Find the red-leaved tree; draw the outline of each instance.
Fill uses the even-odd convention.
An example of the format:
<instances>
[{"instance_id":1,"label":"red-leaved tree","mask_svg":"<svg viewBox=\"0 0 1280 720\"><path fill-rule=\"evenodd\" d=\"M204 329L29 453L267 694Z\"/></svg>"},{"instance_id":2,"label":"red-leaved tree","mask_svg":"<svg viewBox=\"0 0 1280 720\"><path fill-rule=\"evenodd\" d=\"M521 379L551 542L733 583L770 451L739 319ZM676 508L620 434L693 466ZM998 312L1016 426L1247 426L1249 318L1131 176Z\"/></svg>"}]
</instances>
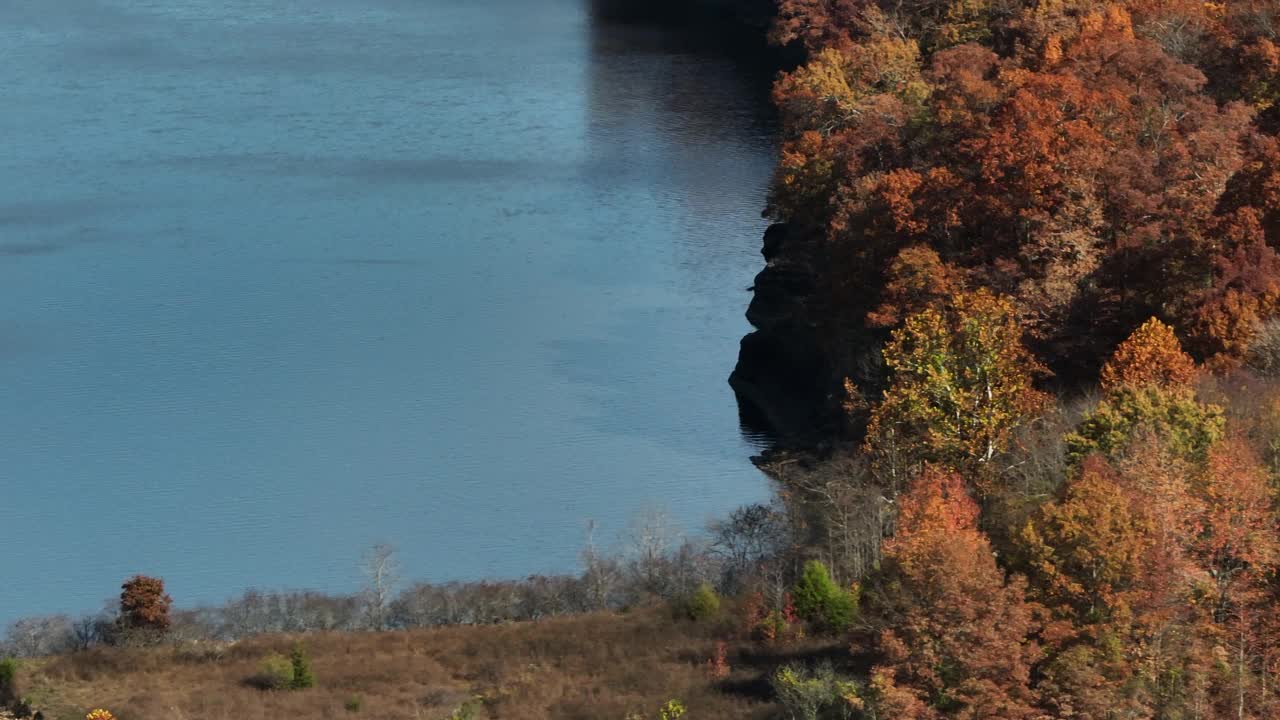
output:
<instances>
[{"instance_id":1,"label":"red-leaved tree","mask_svg":"<svg viewBox=\"0 0 1280 720\"><path fill-rule=\"evenodd\" d=\"M120 599L120 623L125 629L161 632L167 631L171 625L170 610L173 600L165 591L164 580L137 574L123 584Z\"/></svg>"}]
</instances>

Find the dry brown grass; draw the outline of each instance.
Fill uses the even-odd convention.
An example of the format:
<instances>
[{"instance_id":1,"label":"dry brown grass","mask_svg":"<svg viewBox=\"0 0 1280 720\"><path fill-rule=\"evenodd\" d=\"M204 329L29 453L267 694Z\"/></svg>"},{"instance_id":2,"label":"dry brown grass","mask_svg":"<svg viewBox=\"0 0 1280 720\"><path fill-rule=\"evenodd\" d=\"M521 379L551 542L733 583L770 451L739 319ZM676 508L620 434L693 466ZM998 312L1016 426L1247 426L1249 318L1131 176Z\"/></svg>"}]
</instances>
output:
<instances>
[{"instance_id":1,"label":"dry brown grass","mask_svg":"<svg viewBox=\"0 0 1280 720\"><path fill-rule=\"evenodd\" d=\"M654 718L657 708L669 699L680 699L698 720L766 718L778 713L768 696L766 674L780 662L821 649L812 647L773 652L746 643L729 645L730 678L713 681L705 667L726 627L673 620L667 611L655 608L623 615L601 614L505 625L377 633L314 634L303 637L320 684L312 690L271 692L255 689L247 683L267 654L287 651L299 636L262 636L224 648L99 649L32 663L19 676L27 692L51 720L80 720L89 709L105 706L123 720L282 720L290 718L369 717L381 720L445 718L468 697L485 697L477 718L544 719L606 718L620 720L633 711ZM358 713L344 709L347 700L358 695L362 701Z\"/></svg>"}]
</instances>

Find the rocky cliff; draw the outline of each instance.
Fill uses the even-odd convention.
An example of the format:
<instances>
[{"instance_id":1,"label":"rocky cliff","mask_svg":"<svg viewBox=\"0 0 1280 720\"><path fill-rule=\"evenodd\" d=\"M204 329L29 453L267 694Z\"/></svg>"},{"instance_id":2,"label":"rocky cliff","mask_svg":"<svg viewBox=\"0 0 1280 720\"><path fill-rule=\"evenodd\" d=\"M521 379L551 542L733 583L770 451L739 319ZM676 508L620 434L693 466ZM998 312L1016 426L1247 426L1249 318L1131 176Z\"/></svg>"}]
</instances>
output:
<instances>
[{"instance_id":1,"label":"rocky cliff","mask_svg":"<svg viewBox=\"0 0 1280 720\"><path fill-rule=\"evenodd\" d=\"M822 358L809 306L814 290L813 274L802 253L787 245L801 242L786 224L774 224L765 233L762 251L766 264L752 285L753 298L747 310L747 319L756 329L742 339L738 361L729 381L744 406L744 418L756 418L763 428L783 436L806 435L822 425L828 402L830 374Z\"/></svg>"}]
</instances>

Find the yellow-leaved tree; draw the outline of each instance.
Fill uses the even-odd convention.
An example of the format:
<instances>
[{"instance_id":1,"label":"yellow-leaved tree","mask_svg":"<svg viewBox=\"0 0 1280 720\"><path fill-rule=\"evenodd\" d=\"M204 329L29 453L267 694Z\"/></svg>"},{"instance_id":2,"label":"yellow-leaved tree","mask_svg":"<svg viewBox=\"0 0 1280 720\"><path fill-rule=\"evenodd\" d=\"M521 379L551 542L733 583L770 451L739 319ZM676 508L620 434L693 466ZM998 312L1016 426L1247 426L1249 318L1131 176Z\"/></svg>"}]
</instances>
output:
<instances>
[{"instance_id":1,"label":"yellow-leaved tree","mask_svg":"<svg viewBox=\"0 0 1280 720\"><path fill-rule=\"evenodd\" d=\"M890 372L890 383L880 404L874 409L868 430L867 449L875 457L878 473L892 487L898 487L925 462L939 463L963 471L974 479L986 476L985 466L1007 446L1016 427L1045 408L1049 397L1032 386L1036 376L1047 372L1022 343L1022 332L1012 300L983 290L959 294L939 309L928 308L909 317L883 350L885 363Z\"/></svg>"}]
</instances>

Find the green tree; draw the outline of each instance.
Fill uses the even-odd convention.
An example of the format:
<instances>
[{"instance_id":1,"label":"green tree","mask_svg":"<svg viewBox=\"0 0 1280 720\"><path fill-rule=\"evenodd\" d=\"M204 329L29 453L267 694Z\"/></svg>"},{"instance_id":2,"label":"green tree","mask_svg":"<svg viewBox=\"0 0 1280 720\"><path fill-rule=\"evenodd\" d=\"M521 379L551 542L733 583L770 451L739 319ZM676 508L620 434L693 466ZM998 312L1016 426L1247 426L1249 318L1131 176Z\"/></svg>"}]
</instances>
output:
<instances>
[{"instance_id":1,"label":"green tree","mask_svg":"<svg viewBox=\"0 0 1280 720\"><path fill-rule=\"evenodd\" d=\"M0 661L0 709L4 708L18 699L16 674L17 676L18 664L14 658L6 658Z\"/></svg>"},{"instance_id":2,"label":"green tree","mask_svg":"<svg viewBox=\"0 0 1280 720\"><path fill-rule=\"evenodd\" d=\"M793 591L792 596L796 612L805 620L819 624L825 629L836 633L848 631L856 618L858 601L853 593L838 586L831 578L827 567L821 561L811 560L805 563L801 577Z\"/></svg>"},{"instance_id":3,"label":"green tree","mask_svg":"<svg viewBox=\"0 0 1280 720\"><path fill-rule=\"evenodd\" d=\"M290 661L292 673L290 683L291 688L297 690L311 688L316 684L316 679L310 665L310 659L303 645L299 640L294 646L290 655Z\"/></svg>"},{"instance_id":4,"label":"green tree","mask_svg":"<svg viewBox=\"0 0 1280 720\"><path fill-rule=\"evenodd\" d=\"M1199 462L1204 460L1210 447L1222 437L1225 423L1222 408L1198 402L1190 383L1197 371L1195 364L1183 350L1171 328L1152 318L1121 343L1103 368L1100 380L1105 393L1103 400L1085 417L1077 431L1066 437L1068 458L1077 463L1094 452L1114 459L1127 453L1135 439L1144 434L1156 437L1174 455L1184 460Z\"/></svg>"},{"instance_id":5,"label":"green tree","mask_svg":"<svg viewBox=\"0 0 1280 720\"><path fill-rule=\"evenodd\" d=\"M1087 415L1076 431L1065 436L1068 458L1073 462L1079 462L1092 453L1100 453L1112 459L1125 454L1140 435L1149 434L1159 438L1174 454L1186 460L1203 461L1210 447L1223 437L1225 421L1221 407L1198 402L1190 388L1149 385L1138 386L1124 385L1114 390Z\"/></svg>"}]
</instances>

